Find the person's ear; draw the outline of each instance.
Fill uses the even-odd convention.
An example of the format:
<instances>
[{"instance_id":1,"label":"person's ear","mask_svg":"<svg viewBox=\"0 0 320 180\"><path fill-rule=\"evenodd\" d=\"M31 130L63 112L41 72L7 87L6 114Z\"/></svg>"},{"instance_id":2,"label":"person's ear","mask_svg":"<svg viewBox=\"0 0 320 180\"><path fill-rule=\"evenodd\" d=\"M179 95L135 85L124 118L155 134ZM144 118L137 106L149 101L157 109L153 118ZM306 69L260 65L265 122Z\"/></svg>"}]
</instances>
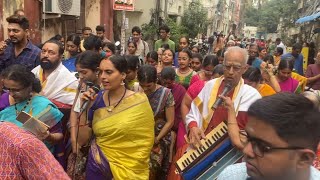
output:
<instances>
[{"instance_id":1,"label":"person's ear","mask_svg":"<svg viewBox=\"0 0 320 180\"><path fill-rule=\"evenodd\" d=\"M309 149L301 149L303 150L298 150L298 154L297 167L300 168L307 168L311 166L309 165L312 165L316 155L314 154L316 153Z\"/></svg>"}]
</instances>

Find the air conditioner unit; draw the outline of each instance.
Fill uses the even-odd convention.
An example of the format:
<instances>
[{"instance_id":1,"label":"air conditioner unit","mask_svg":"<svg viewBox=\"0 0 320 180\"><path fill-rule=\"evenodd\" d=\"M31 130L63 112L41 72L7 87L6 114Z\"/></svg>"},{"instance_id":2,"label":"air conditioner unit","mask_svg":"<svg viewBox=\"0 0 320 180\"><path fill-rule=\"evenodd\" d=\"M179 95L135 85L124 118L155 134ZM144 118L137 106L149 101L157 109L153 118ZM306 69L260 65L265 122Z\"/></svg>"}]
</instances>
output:
<instances>
[{"instance_id":1,"label":"air conditioner unit","mask_svg":"<svg viewBox=\"0 0 320 180\"><path fill-rule=\"evenodd\" d=\"M55 14L71 15L76 16L80 16L81 2L81 0L43 0L43 11L44 13Z\"/></svg>"}]
</instances>

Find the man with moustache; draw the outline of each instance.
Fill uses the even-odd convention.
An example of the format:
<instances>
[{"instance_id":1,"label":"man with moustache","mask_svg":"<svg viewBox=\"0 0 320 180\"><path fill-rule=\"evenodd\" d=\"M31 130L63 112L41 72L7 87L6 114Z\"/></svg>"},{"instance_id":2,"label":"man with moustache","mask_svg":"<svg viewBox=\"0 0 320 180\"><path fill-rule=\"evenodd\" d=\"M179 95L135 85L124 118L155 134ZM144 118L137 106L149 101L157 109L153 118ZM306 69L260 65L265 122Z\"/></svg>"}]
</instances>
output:
<instances>
[{"instance_id":1,"label":"man with moustache","mask_svg":"<svg viewBox=\"0 0 320 180\"><path fill-rule=\"evenodd\" d=\"M45 96L53 102L60 108L65 106L70 107L73 103L76 94L76 90L78 85L78 82L75 76L61 63L62 57L64 50L62 44L58 41L54 40L50 40L45 42L42 48L41 53L40 65L33 69L32 71L40 81L42 86L42 90L41 94Z\"/></svg>"},{"instance_id":2,"label":"man with moustache","mask_svg":"<svg viewBox=\"0 0 320 180\"><path fill-rule=\"evenodd\" d=\"M26 66L30 70L39 65L40 53L40 49L34 45L28 40L29 28L29 23L28 19L24 16L18 15L12 15L6 19L8 23L8 37L10 38L5 41L0 42L0 72L10 65L15 64L21 64Z\"/></svg>"},{"instance_id":3,"label":"man with moustache","mask_svg":"<svg viewBox=\"0 0 320 180\"><path fill-rule=\"evenodd\" d=\"M199 147L201 138L205 138L205 135L212 131L218 124L227 119L228 113L227 108L221 105L214 109L212 107L215 102L226 86L229 85L232 87L227 96L231 98L234 103L234 107L238 109L237 116L237 122L241 130L245 127L247 120L247 110L253 102L261 97L257 90L245 84L242 78L242 74L247 70L247 51L239 47L229 47L225 53L225 58L223 63L224 75L221 77L208 81L202 90L192 103L190 111L186 118L186 124L189 131L189 143L195 147Z\"/></svg>"},{"instance_id":4,"label":"man with moustache","mask_svg":"<svg viewBox=\"0 0 320 180\"><path fill-rule=\"evenodd\" d=\"M211 80L207 82L202 90L199 94L193 101L189 112L186 117L186 128L188 132L188 144L177 151L175 160L178 160L184 153L189 146L194 148L201 146L201 139L206 137L204 136L209 133L223 121L228 119L228 112L227 108L221 105L214 109L212 107L219 96L224 90L227 85L231 87L229 92L226 96L230 97L234 105L235 109L237 109L236 118L237 122L230 123L228 125L232 126L237 123L240 129L244 129L247 122L247 110L252 103L262 97L257 90L245 84L242 76L247 69L248 54L246 50L239 47L229 47L225 53L223 65L223 70L224 74L222 77ZM174 164L170 170L170 178L174 179L179 178L174 174L175 169Z\"/></svg>"},{"instance_id":5,"label":"man with moustache","mask_svg":"<svg viewBox=\"0 0 320 180\"><path fill-rule=\"evenodd\" d=\"M257 101L251 105L248 111L248 122L245 129L245 136L247 137L242 140L245 147L243 150L245 162L229 166L219 175L218 180L320 180L320 172L311 165L316 156L317 147L320 139L320 120L319 122L320 113L314 106L312 102L303 96L291 93L280 93L272 96L265 97Z\"/></svg>"}]
</instances>

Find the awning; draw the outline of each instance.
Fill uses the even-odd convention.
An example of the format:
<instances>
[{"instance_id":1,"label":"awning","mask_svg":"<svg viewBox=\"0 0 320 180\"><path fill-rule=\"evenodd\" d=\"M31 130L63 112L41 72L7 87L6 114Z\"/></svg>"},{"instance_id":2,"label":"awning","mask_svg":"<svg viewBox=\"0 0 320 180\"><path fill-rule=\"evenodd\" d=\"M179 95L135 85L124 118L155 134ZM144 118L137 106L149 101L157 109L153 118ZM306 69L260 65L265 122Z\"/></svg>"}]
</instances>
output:
<instances>
[{"instance_id":1,"label":"awning","mask_svg":"<svg viewBox=\"0 0 320 180\"><path fill-rule=\"evenodd\" d=\"M320 12L317 12L317 13L307 16L300 18L295 22L297 23L302 23L306 22L311 21L320 17Z\"/></svg>"}]
</instances>

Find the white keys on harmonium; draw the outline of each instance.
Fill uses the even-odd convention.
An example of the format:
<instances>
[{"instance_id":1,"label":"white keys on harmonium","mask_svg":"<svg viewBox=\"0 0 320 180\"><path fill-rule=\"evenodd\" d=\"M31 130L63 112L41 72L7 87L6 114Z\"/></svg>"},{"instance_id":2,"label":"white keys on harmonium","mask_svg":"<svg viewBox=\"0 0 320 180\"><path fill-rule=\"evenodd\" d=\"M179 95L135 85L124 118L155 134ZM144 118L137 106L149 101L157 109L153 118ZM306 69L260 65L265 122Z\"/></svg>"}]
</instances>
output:
<instances>
[{"instance_id":1,"label":"white keys on harmonium","mask_svg":"<svg viewBox=\"0 0 320 180\"><path fill-rule=\"evenodd\" d=\"M206 135L206 139L202 139L201 142L201 144L203 145L196 149L191 149L180 158L176 163L176 164L180 170L181 171L182 171L186 168L193 162L198 158L207 150L215 144L223 135L227 133L227 126L225 122L221 122L218 126L214 128L211 132Z\"/></svg>"}]
</instances>

